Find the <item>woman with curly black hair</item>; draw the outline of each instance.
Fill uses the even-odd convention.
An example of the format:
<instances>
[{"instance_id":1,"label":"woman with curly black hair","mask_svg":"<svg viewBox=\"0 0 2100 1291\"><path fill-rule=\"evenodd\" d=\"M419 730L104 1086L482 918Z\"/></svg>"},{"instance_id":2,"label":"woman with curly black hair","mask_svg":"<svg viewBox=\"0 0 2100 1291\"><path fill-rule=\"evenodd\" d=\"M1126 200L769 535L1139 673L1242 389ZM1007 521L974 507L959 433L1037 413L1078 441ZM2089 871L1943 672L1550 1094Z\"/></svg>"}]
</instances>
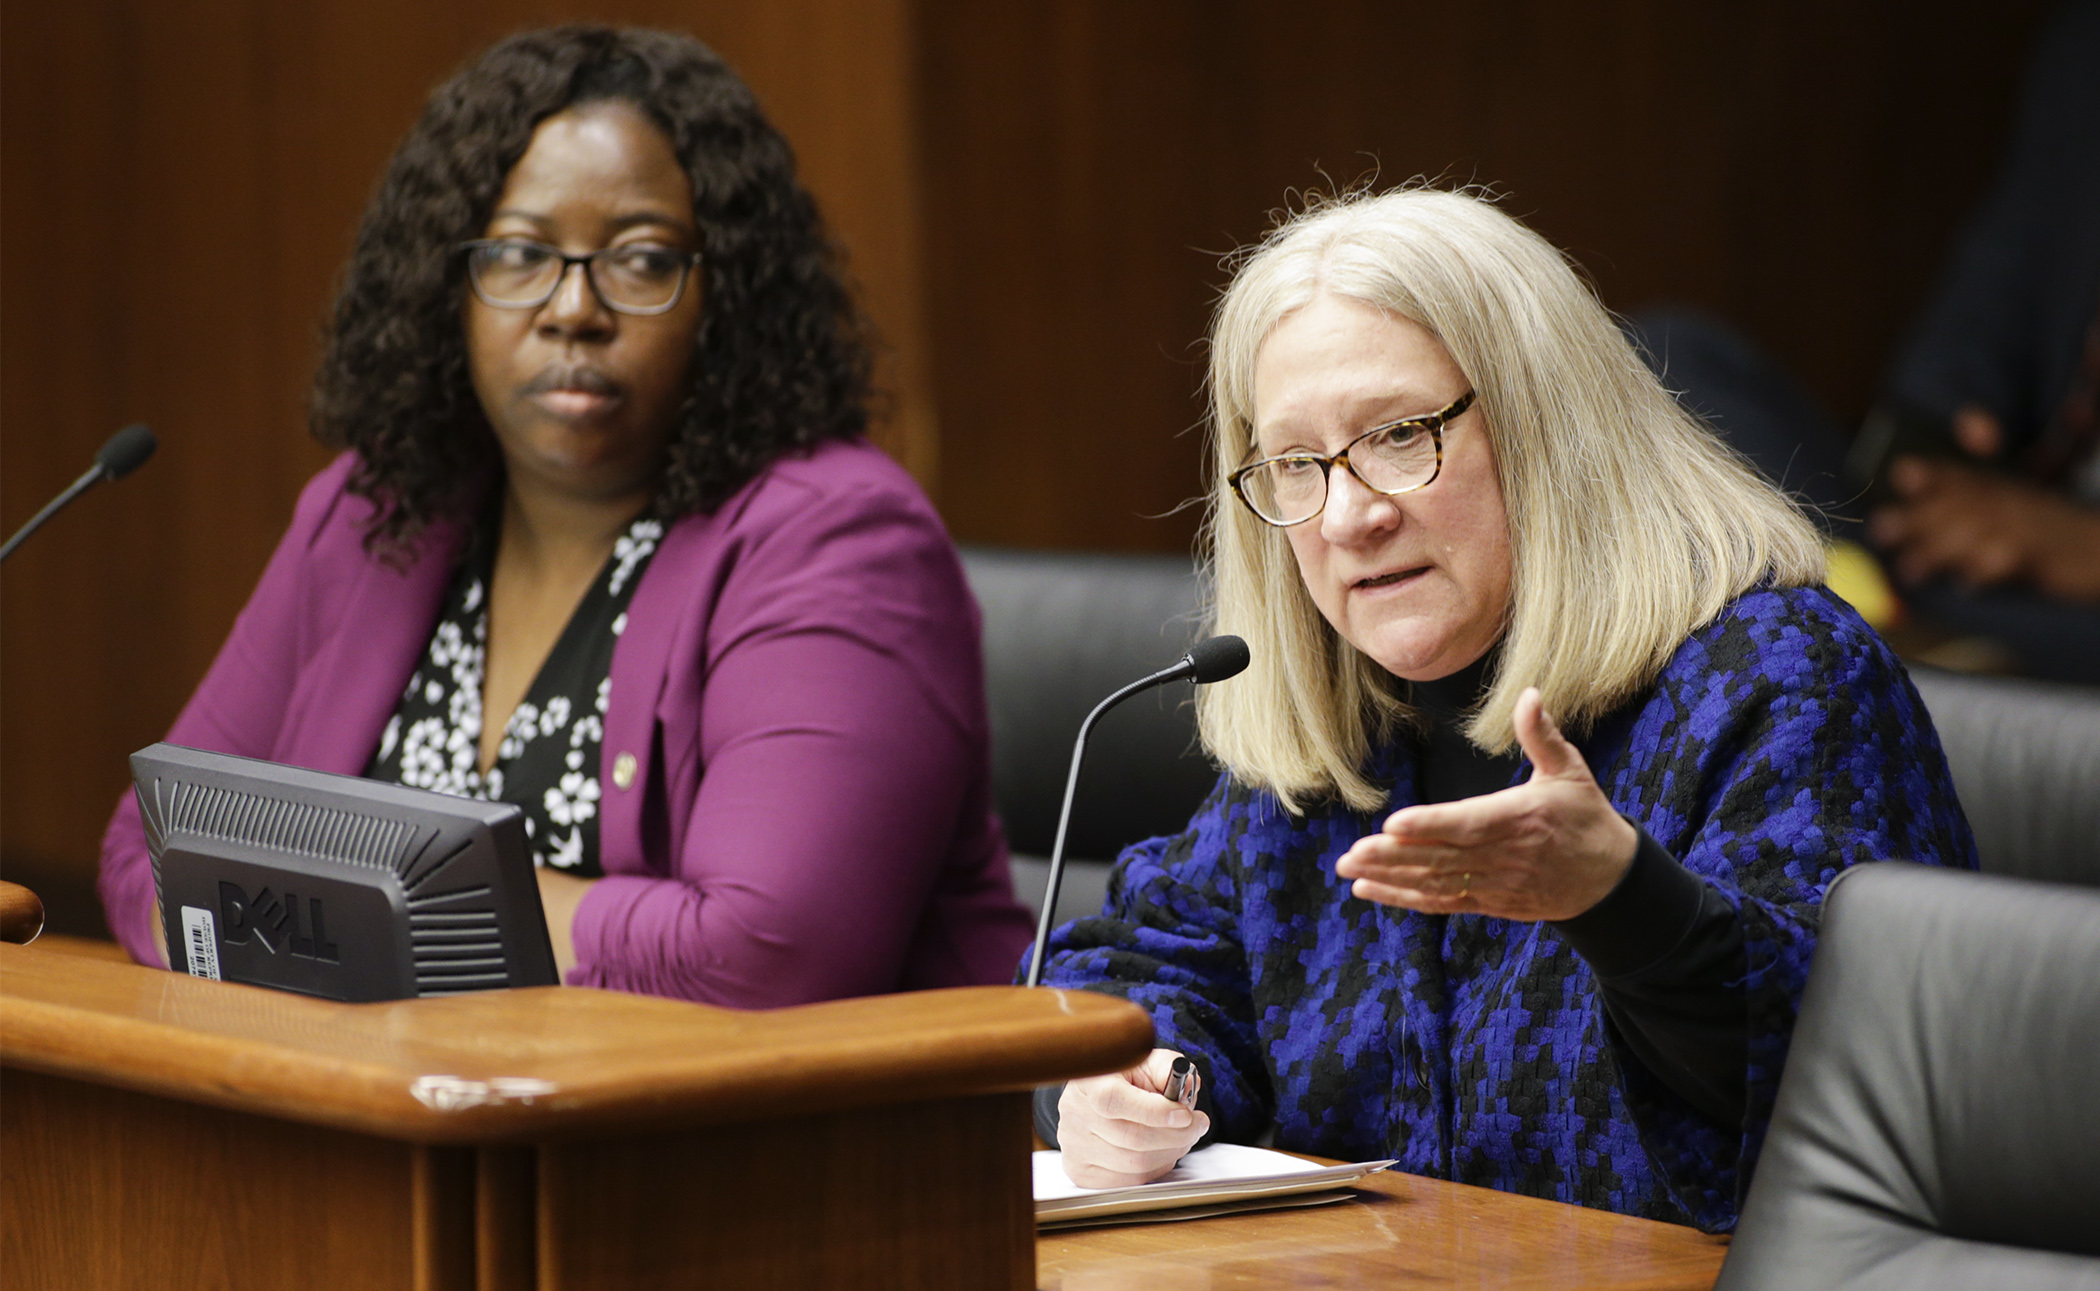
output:
<instances>
[{"instance_id":1,"label":"woman with curly black hair","mask_svg":"<svg viewBox=\"0 0 2100 1291\"><path fill-rule=\"evenodd\" d=\"M864 331L787 146L734 73L696 41L669 34L577 25L509 38L438 90L390 165L360 231L315 385L312 427L343 454L305 489L293 523L219 657L169 735L174 742L521 805L566 981L747 1007L1006 978L1028 936L990 804L986 722L974 611L944 528L910 478L863 439L870 370ZM105 838L101 887L113 930L138 959L164 963L136 804L126 799Z\"/></svg>"}]
</instances>

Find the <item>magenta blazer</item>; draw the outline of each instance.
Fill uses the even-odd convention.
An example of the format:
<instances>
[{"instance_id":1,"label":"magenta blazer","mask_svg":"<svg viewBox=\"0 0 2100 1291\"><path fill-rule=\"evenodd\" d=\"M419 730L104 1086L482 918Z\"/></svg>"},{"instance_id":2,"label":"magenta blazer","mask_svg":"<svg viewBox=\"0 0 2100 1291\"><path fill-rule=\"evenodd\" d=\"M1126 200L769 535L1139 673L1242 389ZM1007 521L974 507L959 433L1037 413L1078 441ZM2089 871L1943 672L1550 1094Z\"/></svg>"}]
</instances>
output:
<instances>
[{"instance_id":1,"label":"magenta blazer","mask_svg":"<svg viewBox=\"0 0 2100 1291\"><path fill-rule=\"evenodd\" d=\"M943 525L913 480L876 448L851 440L775 463L716 511L672 524L637 588L613 657L601 770L601 862L607 874L583 899L573 928L578 960L568 982L750 1008L909 989L1008 981L1033 928L1011 893L1005 844L992 808L978 613ZM344 489L352 461L346 454L305 487L291 525L213 665L167 736L172 742L345 774L362 774L435 625L465 530L449 523L427 531L404 569L371 558L361 544L373 508ZM99 885L112 930L136 959L155 964L153 885L135 798L125 795L105 836ZM633 775L615 776L617 761L632 756Z\"/></svg>"}]
</instances>

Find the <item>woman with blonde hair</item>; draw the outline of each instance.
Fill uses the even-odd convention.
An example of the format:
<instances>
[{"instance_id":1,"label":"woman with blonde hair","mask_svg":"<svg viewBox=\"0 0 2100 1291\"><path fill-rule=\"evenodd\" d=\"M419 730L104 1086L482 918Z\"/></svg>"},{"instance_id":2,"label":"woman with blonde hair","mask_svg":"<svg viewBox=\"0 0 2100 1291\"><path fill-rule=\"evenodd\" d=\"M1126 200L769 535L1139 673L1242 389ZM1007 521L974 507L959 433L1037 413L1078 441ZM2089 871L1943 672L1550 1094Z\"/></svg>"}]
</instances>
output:
<instances>
[{"instance_id":1,"label":"woman with blonde hair","mask_svg":"<svg viewBox=\"0 0 2100 1291\"><path fill-rule=\"evenodd\" d=\"M1974 867L1974 849L1928 717L1898 662L1848 607L1821 587L1823 556L1812 525L1673 402L1565 257L1487 201L1467 193L1415 189L1337 199L1289 219L1240 263L1212 330L1214 630L1246 636L1255 661L1243 679L1202 692L1201 736L1227 771L1186 832L1126 851L1103 914L1057 932L1046 981L1126 995L1153 1014L1162 1047L1137 1069L1044 1091L1038 1118L1078 1183L1100 1186L1156 1177L1205 1136L1354 1159L1394 1156L1409 1171L1718 1230L1731 1228L1767 1122L1828 884L1847 865L1888 857ZM1161 1097L1172 1058L1187 1054L1202 1078L1194 1108Z\"/></svg>"}]
</instances>

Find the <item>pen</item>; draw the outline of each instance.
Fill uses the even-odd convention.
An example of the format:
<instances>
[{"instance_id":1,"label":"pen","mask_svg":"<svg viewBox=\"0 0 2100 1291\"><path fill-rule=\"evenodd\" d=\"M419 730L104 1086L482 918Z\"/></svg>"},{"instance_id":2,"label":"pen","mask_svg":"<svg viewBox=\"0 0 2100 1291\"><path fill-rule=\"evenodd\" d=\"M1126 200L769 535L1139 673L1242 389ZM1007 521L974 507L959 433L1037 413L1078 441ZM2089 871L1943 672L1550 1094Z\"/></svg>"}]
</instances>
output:
<instances>
[{"instance_id":1,"label":"pen","mask_svg":"<svg viewBox=\"0 0 2100 1291\"><path fill-rule=\"evenodd\" d=\"M1192 1061L1185 1056L1176 1056L1163 1095L1169 1100L1193 1108L1200 1081L1194 1070Z\"/></svg>"}]
</instances>

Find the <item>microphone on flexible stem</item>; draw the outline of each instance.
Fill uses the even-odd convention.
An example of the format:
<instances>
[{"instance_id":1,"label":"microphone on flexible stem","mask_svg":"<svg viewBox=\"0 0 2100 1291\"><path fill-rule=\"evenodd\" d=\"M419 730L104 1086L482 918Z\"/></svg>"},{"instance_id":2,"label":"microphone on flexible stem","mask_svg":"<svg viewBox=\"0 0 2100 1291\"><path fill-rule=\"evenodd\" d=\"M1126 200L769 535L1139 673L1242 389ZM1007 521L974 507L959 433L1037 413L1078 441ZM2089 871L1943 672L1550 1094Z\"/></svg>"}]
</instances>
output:
<instances>
[{"instance_id":1,"label":"microphone on flexible stem","mask_svg":"<svg viewBox=\"0 0 2100 1291\"><path fill-rule=\"evenodd\" d=\"M4 560L33 532L82 493L103 479L118 479L130 473L151 457L158 445L153 432L142 423L125 427L110 438L96 454L95 464L34 516L0 547L0 560Z\"/></svg>"},{"instance_id":2,"label":"microphone on flexible stem","mask_svg":"<svg viewBox=\"0 0 2100 1291\"><path fill-rule=\"evenodd\" d=\"M1241 673L1249 664L1250 652L1242 637L1221 634L1199 642L1174 665L1123 687L1099 703L1082 722L1075 744L1049 866L1046 889L1026 982L1030 988L1039 985L1046 945L1060 889L1067 829L1086 744L1093 725L1105 712L1132 695L1149 688L1185 678L1199 685L1226 680Z\"/></svg>"}]
</instances>

